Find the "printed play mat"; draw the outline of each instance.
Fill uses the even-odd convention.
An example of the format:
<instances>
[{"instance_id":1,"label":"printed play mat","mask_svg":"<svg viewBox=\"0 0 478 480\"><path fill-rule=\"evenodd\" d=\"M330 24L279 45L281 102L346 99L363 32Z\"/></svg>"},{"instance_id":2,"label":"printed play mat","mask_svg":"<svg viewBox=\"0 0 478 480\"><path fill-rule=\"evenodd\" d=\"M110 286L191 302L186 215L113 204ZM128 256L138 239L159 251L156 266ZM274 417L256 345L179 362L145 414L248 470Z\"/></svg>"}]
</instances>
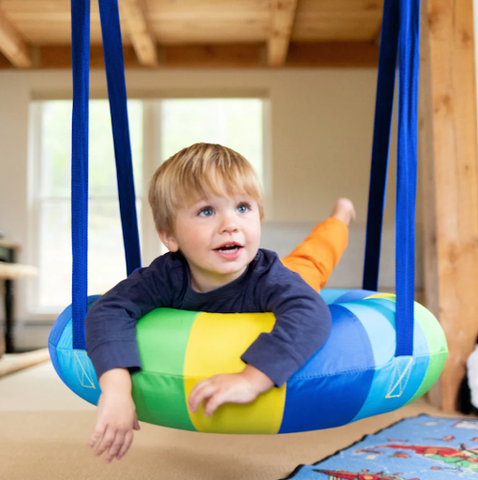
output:
<instances>
[{"instance_id":1,"label":"printed play mat","mask_svg":"<svg viewBox=\"0 0 478 480\"><path fill-rule=\"evenodd\" d=\"M299 466L287 479L304 480L444 480L473 477L478 480L478 420L431 417L427 415L420 416L403 420L373 435L368 435L357 443L316 464Z\"/></svg>"}]
</instances>

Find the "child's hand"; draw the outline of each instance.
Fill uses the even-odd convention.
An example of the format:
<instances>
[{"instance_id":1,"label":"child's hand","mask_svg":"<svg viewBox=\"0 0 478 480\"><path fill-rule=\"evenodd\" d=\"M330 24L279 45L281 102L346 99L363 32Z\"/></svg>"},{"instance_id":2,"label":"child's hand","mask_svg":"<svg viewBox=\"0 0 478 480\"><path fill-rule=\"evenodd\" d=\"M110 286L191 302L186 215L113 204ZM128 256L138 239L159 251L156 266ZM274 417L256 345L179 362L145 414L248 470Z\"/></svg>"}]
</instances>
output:
<instances>
[{"instance_id":1,"label":"child's hand","mask_svg":"<svg viewBox=\"0 0 478 480\"><path fill-rule=\"evenodd\" d=\"M131 397L127 398L114 394L101 394L98 405L96 424L88 445L91 449L97 445L94 455L99 456L106 452L104 459L105 463L110 463L116 457L118 461L123 457L130 447L133 441L133 430L139 430L140 428L135 411L135 406Z\"/></svg>"},{"instance_id":2,"label":"child's hand","mask_svg":"<svg viewBox=\"0 0 478 480\"><path fill-rule=\"evenodd\" d=\"M266 375L248 364L243 372L231 374L219 374L196 384L190 394L188 401L189 409L195 413L203 400L209 399L205 405L205 415L209 417L221 405L225 403L248 403L253 401L260 394L270 389L274 384Z\"/></svg>"},{"instance_id":3,"label":"child's hand","mask_svg":"<svg viewBox=\"0 0 478 480\"><path fill-rule=\"evenodd\" d=\"M110 463L115 457L119 460L123 457L130 447L133 441L133 430L139 430L140 428L135 411L135 406L131 394L131 381L129 373L126 369L117 368L106 372L100 377L100 384L102 391L99 400L95 428L87 445L91 448L97 447L94 453L97 457L106 452L105 463Z\"/></svg>"}]
</instances>

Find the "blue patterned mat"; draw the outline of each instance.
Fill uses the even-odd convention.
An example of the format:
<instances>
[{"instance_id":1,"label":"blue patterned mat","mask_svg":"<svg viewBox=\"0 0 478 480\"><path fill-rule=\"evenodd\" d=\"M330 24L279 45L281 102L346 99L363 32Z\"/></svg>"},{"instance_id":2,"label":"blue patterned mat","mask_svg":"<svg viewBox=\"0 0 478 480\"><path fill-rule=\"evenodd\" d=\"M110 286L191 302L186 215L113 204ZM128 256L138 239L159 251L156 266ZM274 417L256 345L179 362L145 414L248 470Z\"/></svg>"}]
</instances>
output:
<instances>
[{"instance_id":1,"label":"blue patterned mat","mask_svg":"<svg viewBox=\"0 0 478 480\"><path fill-rule=\"evenodd\" d=\"M478 479L478 421L471 419L451 419L420 415L420 416L403 420L373 435L367 436L357 443L314 465L300 465L287 479L298 480L445 480L474 477Z\"/></svg>"}]
</instances>

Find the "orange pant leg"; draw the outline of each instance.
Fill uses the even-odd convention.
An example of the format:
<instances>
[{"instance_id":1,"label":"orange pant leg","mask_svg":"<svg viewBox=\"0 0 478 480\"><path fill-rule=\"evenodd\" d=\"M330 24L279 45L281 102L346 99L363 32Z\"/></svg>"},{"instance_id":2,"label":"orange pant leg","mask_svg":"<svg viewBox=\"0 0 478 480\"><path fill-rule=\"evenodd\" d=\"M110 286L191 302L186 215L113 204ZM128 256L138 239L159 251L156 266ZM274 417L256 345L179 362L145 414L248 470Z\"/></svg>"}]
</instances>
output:
<instances>
[{"instance_id":1,"label":"orange pant leg","mask_svg":"<svg viewBox=\"0 0 478 480\"><path fill-rule=\"evenodd\" d=\"M284 265L291 270L297 273L313 288L319 292L322 287L324 287L331 274L341 257L348 243L348 228L344 222L335 218L329 218L316 226L308 237L295 249L291 253L281 260Z\"/></svg>"}]
</instances>

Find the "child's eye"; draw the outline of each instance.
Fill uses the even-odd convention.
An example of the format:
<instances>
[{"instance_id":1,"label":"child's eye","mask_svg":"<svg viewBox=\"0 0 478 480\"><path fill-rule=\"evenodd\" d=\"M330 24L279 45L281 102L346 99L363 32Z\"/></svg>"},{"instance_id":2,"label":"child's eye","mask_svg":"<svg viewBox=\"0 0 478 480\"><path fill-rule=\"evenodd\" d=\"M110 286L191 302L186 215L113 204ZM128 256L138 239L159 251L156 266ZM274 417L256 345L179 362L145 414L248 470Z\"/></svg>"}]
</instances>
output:
<instances>
[{"instance_id":1,"label":"child's eye","mask_svg":"<svg viewBox=\"0 0 478 480\"><path fill-rule=\"evenodd\" d=\"M250 209L250 205L246 203L242 203L237 207L237 211L240 213L247 213Z\"/></svg>"},{"instance_id":2,"label":"child's eye","mask_svg":"<svg viewBox=\"0 0 478 480\"><path fill-rule=\"evenodd\" d=\"M208 217L213 215L214 213L214 211L212 207L204 207L199 211L199 215Z\"/></svg>"}]
</instances>

